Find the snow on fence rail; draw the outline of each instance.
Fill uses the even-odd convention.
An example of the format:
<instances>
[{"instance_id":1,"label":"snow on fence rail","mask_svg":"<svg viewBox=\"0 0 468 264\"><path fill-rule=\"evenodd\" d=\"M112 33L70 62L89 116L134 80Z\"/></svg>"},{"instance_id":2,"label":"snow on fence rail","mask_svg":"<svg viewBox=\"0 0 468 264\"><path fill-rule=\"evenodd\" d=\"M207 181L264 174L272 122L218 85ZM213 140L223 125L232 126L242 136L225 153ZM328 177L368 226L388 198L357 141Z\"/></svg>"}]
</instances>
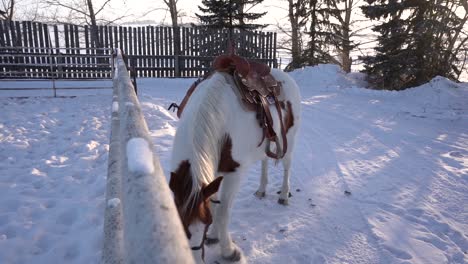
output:
<instances>
[{"instance_id":1,"label":"snow on fence rail","mask_svg":"<svg viewBox=\"0 0 468 264\"><path fill-rule=\"evenodd\" d=\"M106 198L107 204L105 212L103 253L102 258L102 263L194 263L193 257L165 178L157 156L152 153L153 145L141 109L120 50L116 50L115 68L113 81L114 91L112 110L112 118Z\"/></svg>"}]
</instances>

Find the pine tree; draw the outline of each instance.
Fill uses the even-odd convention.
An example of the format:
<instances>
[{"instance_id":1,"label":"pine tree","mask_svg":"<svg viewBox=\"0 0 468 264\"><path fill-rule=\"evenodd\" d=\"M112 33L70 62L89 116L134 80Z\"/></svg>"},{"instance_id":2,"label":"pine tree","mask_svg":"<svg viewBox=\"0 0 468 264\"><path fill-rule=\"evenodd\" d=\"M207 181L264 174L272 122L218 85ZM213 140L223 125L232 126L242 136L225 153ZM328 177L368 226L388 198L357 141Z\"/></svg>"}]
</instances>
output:
<instances>
[{"instance_id":1,"label":"pine tree","mask_svg":"<svg viewBox=\"0 0 468 264\"><path fill-rule=\"evenodd\" d=\"M203 6L199 6L199 9L203 14L196 14L205 28L201 30L208 34L213 32L213 30L221 31L227 34L226 38L211 40L206 47L201 47L202 49L201 53L209 55L216 55L225 52L228 45L235 45L239 42L236 38L235 30L242 31L252 31L259 28L262 28L266 25L252 23L266 14L266 12L257 13L251 12L245 12L252 6L262 3L264 0L202 0ZM246 46L251 46L255 48L252 43L244 43L245 45L241 47L237 47L236 52L240 55L247 57L254 57L256 53Z\"/></svg>"},{"instance_id":2,"label":"pine tree","mask_svg":"<svg viewBox=\"0 0 468 264\"><path fill-rule=\"evenodd\" d=\"M309 0L309 11L308 9L310 27L306 33L309 37L309 39L303 53L303 65L316 65L320 63L331 63L340 64L331 54L333 49L339 42L339 38L336 32L339 31L340 26L332 22L330 18L332 10L321 0Z\"/></svg>"},{"instance_id":3,"label":"pine tree","mask_svg":"<svg viewBox=\"0 0 468 264\"><path fill-rule=\"evenodd\" d=\"M340 65L344 71L350 72L352 63L350 53L356 46L351 40L353 33L351 27L353 22L351 16L356 6L356 0L288 0L289 4L289 18L291 25L291 51L292 59L285 70L291 70L305 66L312 65L316 65L320 63L331 63ZM303 41L297 32L299 27L304 33L306 46L297 48L297 45ZM302 41L294 41L299 38Z\"/></svg>"},{"instance_id":4,"label":"pine tree","mask_svg":"<svg viewBox=\"0 0 468 264\"><path fill-rule=\"evenodd\" d=\"M263 2L263 0L202 0L202 6L197 6L202 13L203 14L195 14L200 19L201 23L209 27L233 30L234 29L253 30L264 27L266 25L250 23L264 16L267 12L256 13L252 12L245 12L248 6L251 6L259 4Z\"/></svg>"},{"instance_id":5,"label":"pine tree","mask_svg":"<svg viewBox=\"0 0 468 264\"><path fill-rule=\"evenodd\" d=\"M440 1L414 0L404 0L400 1L390 0L366 0L368 5L361 8L367 18L384 21L379 25L374 27L373 31L378 32L378 45L375 49L375 55L367 56L362 58L365 64L365 71L369 77L370 82L383 89L398 90L423 84L438 75L454 79L460 70L457 66L457 57L453 45L455 32L467 21L458 17L455 11L453 0Z\"/></svg>"}]
</instances>

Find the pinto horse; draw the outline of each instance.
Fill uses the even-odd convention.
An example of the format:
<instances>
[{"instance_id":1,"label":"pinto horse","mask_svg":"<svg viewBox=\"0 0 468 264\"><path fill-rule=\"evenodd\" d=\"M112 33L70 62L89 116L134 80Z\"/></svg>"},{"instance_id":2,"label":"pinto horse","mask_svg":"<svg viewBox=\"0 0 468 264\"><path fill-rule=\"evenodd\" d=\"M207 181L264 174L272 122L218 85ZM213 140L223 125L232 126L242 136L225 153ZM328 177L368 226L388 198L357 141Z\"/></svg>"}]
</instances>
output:
<instances>
[{"instance_id":1,"label":"pinto horse","mask_svg":"<svg viewBox=\"0 0 468 264\"><path fill-rule=\"evenodd\" d=\"M262 172L259 189L255 194L259 197L264 197L268 181L266 149L270 148L268 140L264 140L264 136L257 120L256 113L245 109L234 90L236 84L232 75L221 72L215 72L200 84L190 97L180 118L174 141L172 153L170 187L173 192L176 205L195 257L198 263L203 263L204 253L204 243L211 244L219 242L222 257L233 262L241 259L241 251L232 241L228 229L231 209L235 195L238 191L243 174L255 161L262 160ZM291 162L294 143L300 120L300 93L296 84L286 73L272 68L271 74L282 86L278 99L284 106L278 111L272 104L271 113L281 111L283 115L273 114L273 128L278 134L280 130L280 115L286 125L286 136L289 146L281 158L284 169L283 182L278 202L287 205L289 196L289 182Z\"/></svg>"}]
</instances>

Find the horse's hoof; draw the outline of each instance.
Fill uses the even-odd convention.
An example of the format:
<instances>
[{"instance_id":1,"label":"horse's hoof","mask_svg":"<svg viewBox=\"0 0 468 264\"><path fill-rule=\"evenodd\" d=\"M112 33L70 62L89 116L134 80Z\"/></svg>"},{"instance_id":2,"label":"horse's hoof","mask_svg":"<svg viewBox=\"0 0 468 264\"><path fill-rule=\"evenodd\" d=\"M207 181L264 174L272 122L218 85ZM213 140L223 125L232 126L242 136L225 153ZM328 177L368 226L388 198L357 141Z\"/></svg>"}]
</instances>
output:
<instances>
[{"instance_id":1,"label":"horse's hoof","mask_svg":"<svg viewBox=\"0 0 468 264\"><path fill-rule=\"evenodd\" d=\"M289 204L288 200L284 199L280 199L282 198L278 199L278 203L282 205L288 205Z\"/></svg>"},{"instance_id":2,"label":"horse's hoof","mask_svg":"<svg viewBox=\"0 0 468 264\"><path fill-rule=\"evenodd\" d=\"M257 196L259 198L264 198L265 196L265 192L257 191L255 192L255 196Z\"/></svg>"},{"instance_id":3,"label":"horse's hoof","mask_svg":"<svg viewBox=\"0 0 468 264\"><path fill-rule=\"evenodd\" d=\"M241 258L241 254L239 250L237 249L235 249L233 253L229 256L227 257L223 256L223 259L228 260L226 261L236 262L240 260Z\"/></svg>"},{"instance_id":4,"label":"horse's hoof","mask_svg":"<svg viewBox=\"0 0 468 264\"><path fill-rule=\"evenodd\" d=\"M205 240L205 244L207 245L211 245L215 244L219 242L219 239L217 238L208 238L208 236Z\"/></svg>"}]
</instances>

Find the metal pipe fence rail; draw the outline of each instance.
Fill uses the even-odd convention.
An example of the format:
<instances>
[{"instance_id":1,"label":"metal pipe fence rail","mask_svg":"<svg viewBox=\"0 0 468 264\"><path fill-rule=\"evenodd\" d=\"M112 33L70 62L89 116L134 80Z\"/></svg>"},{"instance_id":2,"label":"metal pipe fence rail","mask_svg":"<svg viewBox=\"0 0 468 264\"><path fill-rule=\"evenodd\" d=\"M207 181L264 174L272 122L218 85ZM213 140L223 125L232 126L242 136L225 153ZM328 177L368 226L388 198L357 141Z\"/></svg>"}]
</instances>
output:
<instances>
[{"instance_id":1,"label":"metal pipe fence rail","mask_svg":"<svg viewBox=\"0 0 468 264\"><path fill-rule=\"evenodd\" d=\"M25 79L92 79L112 78L112 65L111 48L63 48L41 47L36 48L24 47L4 47L0 46L0 79L8 78Z\"/></svg>"},{"instance_id":2,"label":"metal pipe fence rail","mask_svg":"<svg viewBox=\"0 0 468 264\"><path fill-rule=\"evenodd\" d=\"M107 204L105 212L102 263L108 264L123 263L143 264L148 263L181 263L186 264L195 263L186 236L157 156L153 154L153 145L143 115L120 50L116 51L114 63L115 67L113 82L114 90L112 109L112 117L106 197Z\"/></svg>"}]
</instances>

